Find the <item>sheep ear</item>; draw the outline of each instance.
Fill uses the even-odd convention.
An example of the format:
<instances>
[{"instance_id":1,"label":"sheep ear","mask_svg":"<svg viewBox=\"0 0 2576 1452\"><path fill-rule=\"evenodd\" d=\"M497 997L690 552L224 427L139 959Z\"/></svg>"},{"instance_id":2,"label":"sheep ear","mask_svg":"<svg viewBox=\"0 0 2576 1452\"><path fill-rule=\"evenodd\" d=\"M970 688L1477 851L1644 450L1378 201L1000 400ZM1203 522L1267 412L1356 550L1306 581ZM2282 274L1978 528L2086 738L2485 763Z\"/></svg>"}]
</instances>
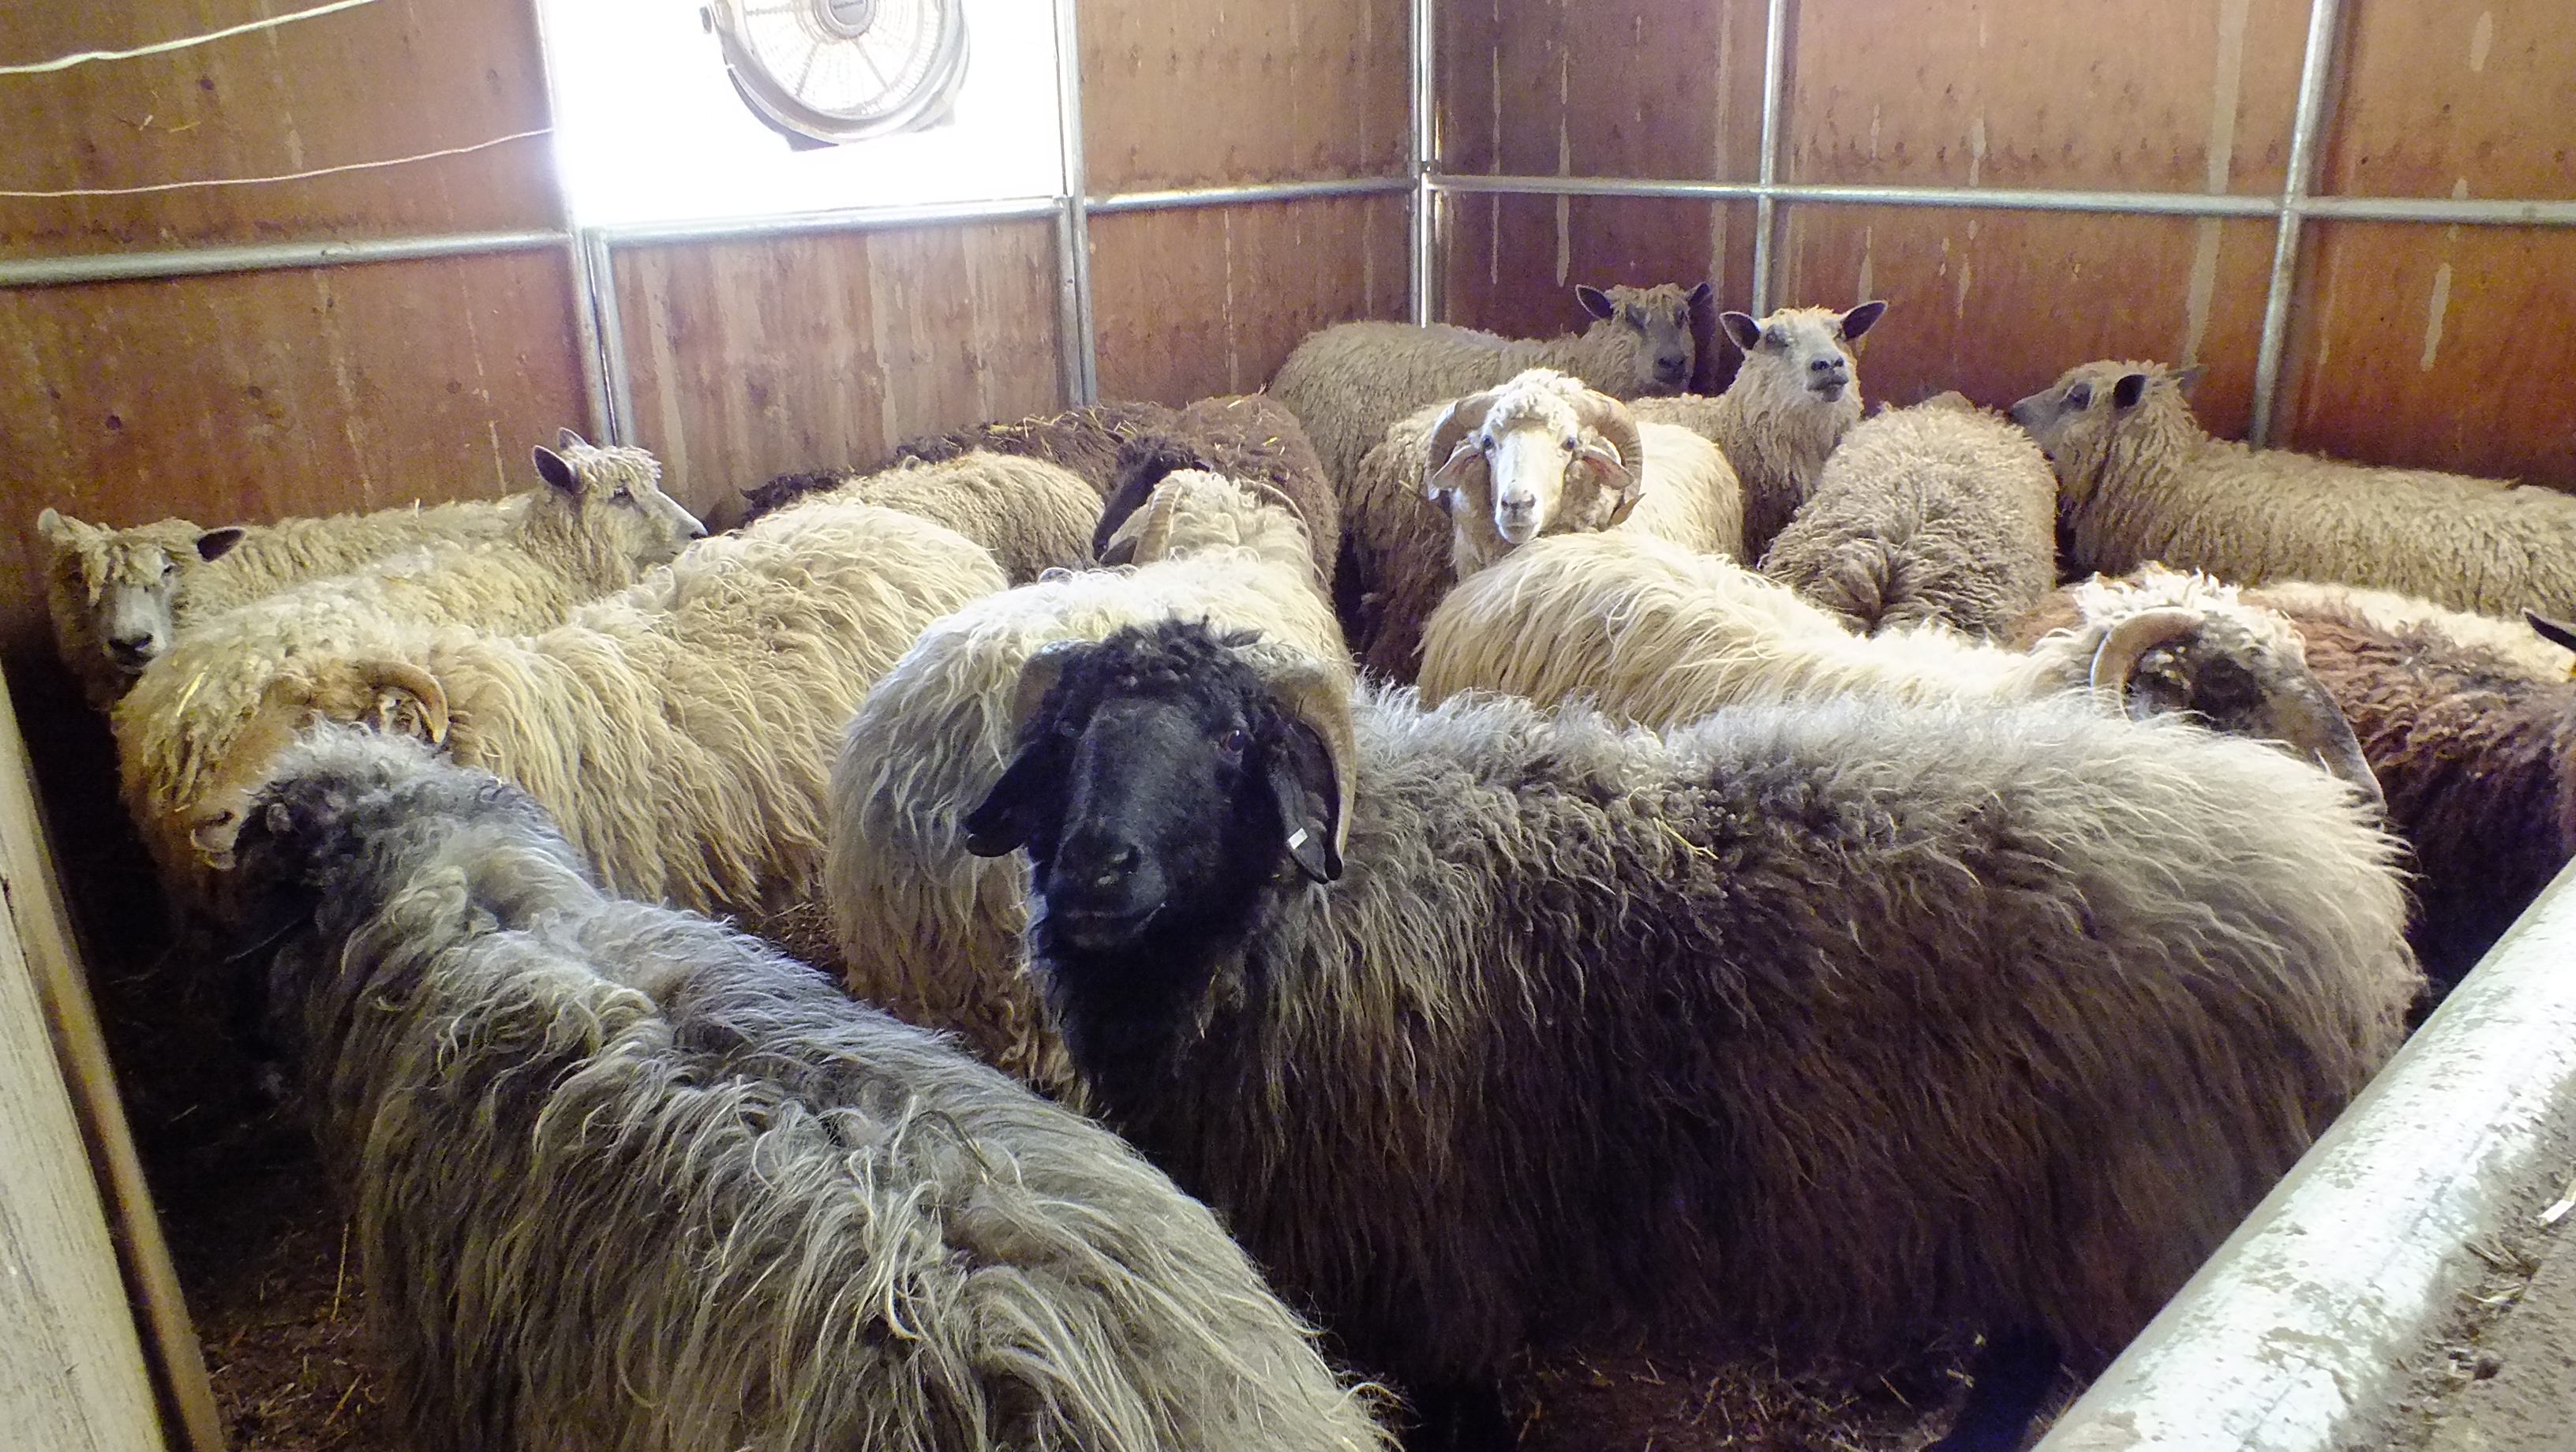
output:
<instances>
[{"instance_id":1,"label":"sheep ear","mask_svg":"<svg viewBox=\"0 0 2576 1452\"><path fill-rule=\"evenodd\" d=\"M1616 311L1616 306L1604 292L1588 285L1577 285L1575 291L1579 302L1594 318L1609 319Z\"/></svg>"},{"instance_id":2,"label":"sheep ear","mask_svg":"<svg viewBox=\"0 0 2576 1452\"><path fill-rule=\"evenodd\" d=\"M211 563L229 552L246 537L246 530L239 526L228 526L206 531L199 535L195 543L196 552L202 561Z\"/></svg>"},{"instance_id":3,"label":"sheep ear","mask_svg":"<svg viewBox=\"0 0 2576 1452\"><path fill-rule=\"evenodd\" d=\"M42 510L37 521L37 528L41 537L53 544L67 548L76 537L71 523L50 506Z\"/></svg>"},{"instance_id":4,"label":"sheep ear","mask_svg":"<svg viewBox=\"0 0 2576 1452\"><path fill-rule=\"evenodd\" d=\"M1482 468L1484 463L1482 452L1473 442L1462 441L1443 465L1425 478L1422 497L1446 511L1453 509L1459 496L1467 486L1470 475Z\"/></svg>"},{"instance_id":5,"label":"sheep ear","mask_svg":"<svg viewBox=\"0 0 2576 1452\"><path fill-rule=\"evenodd\" d=\"M1695 308L1708 302L1713 297L1713 285L1707 281L1702 281L1690 290L1685 297L1685 307Z\"/></svg>"},{"instance_id":6,"label":"sheep ear","mask_svg":"<svg viewBox=\"0 0 2576 1452\"><path fill-rule=\"evenodd\" d=\"M2116 383L2113 390L2113 404L2116 409L2125 410L2136 407L2143 397L2149 381L2148 374L2141 372L2132 372L2122 376Z\"/></svg>"},{"instance_id":7,"label":"sheep ear","mask_svg":"<svg viewBox=\"0 0 2576 1452\"><path fill-rule=\"evenodd\" d=\"M557 448L564 449L586 448L590 446L584 437L569 427L559 428L558 443Z\"/></svg>"},{"instance_id":8,"label":"sheep ear","mask_svg":"<svg viewBox=\"0 0 2576 1452\"><path fill-rule=\"evenodd\" d=\"M2526 608L2523 612L2523 616L2530 628L2546 641L2564 648L2576 650L2576 625L2558 621Z\"/></svg>"},{"instance_id":9,"label":"sheep ear","mask_svg":"<svg viewBox=\"0 0 2576 1452\"><path fill-rule=\"evenodd\" d=\"M1021 751L1005 770L983 801L964 817L960 824L964 847L978 857L1002 857L1024 845L1036 828L1036 798L1056 773L1048 769L1051 752L1045 742L1036 742Z\"/></svg>"},{"instance_id":10,"label":"sheep ear","mask_svg":"<svg viewBox=\"0 0 2576 1452\"><path fill-rule=\"evenodd\" d=\"M1288 854L1303 875L1313 882L1328 883L1340 877L1343 863L1337 846L1335 824L1338 798L1332 762L1317 733L1302 721L1287 722L1270 754L1268 785L1277 807Z\"/></svg>"},{"instance_id":11,"label":"sheep ear","mask_svg":"<svg viewBox=\"0 0 2576 1452\"><path fill-rule=\"evenodd\" d=\"M1863 302L1842 315L1841 322L1842 335L1847 340L1855 340L1864 335L1883 315L1888 305L1883 299Z\"/></svg>"},{"instance_id":12,"label":"sheep ear","mask_svg":"<svg viewBox=\"0 0 2576 1452\"><path fill-rule=\"evenodd\" d=\"M533 448L532 455L537 474L548 484L559 491L578 497L581 492L580 480L570 465L560 454L541 445Z\"/></svg>"},{"instance_id":13,"label":"sheep ear","mask_svg":"<svg viewBox=\"0 0 2576 1452\"><path fill-rule=\"evenodd\" d=\"M1761 342L1762 332L1760 322L1746 313L1730 311L1721 314L1719 320L1723 329L1742 351L1749 353Z\"/></svg>"},{"instance_id":14,"label":"sheep ear","mask_svg":"<svg viewBox=\"0 0 2576 1452\"><path fill-rule=\"evenodd\" d=\"M2187 391L2199 382L2206 370L2206 364L2195 363L2172 374L2177 387Z\"/></svg>"}]
</instances>

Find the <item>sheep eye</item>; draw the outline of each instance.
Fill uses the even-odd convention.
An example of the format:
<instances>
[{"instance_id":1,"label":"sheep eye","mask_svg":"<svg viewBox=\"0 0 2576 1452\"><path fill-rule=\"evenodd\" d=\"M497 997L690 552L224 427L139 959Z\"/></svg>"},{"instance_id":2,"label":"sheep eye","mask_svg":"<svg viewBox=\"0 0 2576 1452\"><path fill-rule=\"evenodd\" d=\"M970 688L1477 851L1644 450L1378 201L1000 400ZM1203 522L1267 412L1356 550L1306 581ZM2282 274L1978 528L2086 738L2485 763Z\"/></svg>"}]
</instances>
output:
<instances>
[{"instance_id":1,"label":"sheep eye","mask_svg":"<svg viewBox=\"0 0 2576 1452\"><path fill-rule=\"evenodd\" d=\"M1570 436L1561 441L1566 452L1571 453L1577 452L1579 448L1579 440L1575 437Z\"/></svg>"},{"instance_id":2,"label":"sheep eye","mask_svg":"<svg viewBox=\"0 0 2576 1452\"><path fill-rule=\"evenodd\" d=\"M1219 742L1220 749L1229 755L1239 756L1248 748L1249 740L1247 732L1239 727L1228 732Z\"/></svg>"},{"instance_id":3,"label":"sheep eye","mask_svg":"<svg viewBox=\"0 0 2576 1452\"><path fill-rule=\"evenodd\" d=\"M1777 349L1785 349L1787 345L1786 335L1778 332L1766 332L1762 340L1763 345L1769 347Z\"/></svg>"},{"instance_id":4,"label":"sheep eye","mask_svg":"<svg viewBox=\"0 0 2576 1452\"><path fill-rule=\"evenodd\" d=\"M2068 407L2080 409L2090 406L2091 390L2089 383L2078 382L2068 389L2065 398Z\"/></svg>"}]
</instances>

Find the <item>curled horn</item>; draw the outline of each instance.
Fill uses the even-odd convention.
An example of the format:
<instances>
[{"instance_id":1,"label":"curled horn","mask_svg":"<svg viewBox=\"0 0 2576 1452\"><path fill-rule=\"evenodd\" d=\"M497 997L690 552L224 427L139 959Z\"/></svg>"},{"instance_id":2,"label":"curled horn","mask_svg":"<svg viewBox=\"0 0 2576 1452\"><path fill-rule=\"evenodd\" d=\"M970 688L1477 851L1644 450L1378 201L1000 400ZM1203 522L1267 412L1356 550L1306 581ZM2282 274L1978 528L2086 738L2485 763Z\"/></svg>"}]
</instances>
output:
<instances>
[{"instance_id":1,"label":"curled horn","mask_svg":"<svg viewBox=\"0 0 2576 1452\"><path fill-rule=\"evenodd\" d=\"M1587 389L1573 400L1577 417L1584 427L1600 436L1601 444L1587 443L1581 456L1604 472L1604 478L1616 477L1618 498L1605 527L1617 525L1629 515L1642 497L1644 452L1641 434L1631 412L1617 398Z\"/></svg>"},{"instance_id":2,"label":"curled horn","mask_svg":"<svg viewBox=\"0 0 2576 1452\"><path fill-rule=\"evenodd\" d=\"M1462 487L1467 470L1483 470L1483 460L1480 451L1460 449L1466 435L1482 425L1498 395L1498 390L1489 390L1454 400L1438 418L1426 444L1424 497L1436 499L1441 492Z\"/></svg>"},{"instance_id":3,"label":"curled horn","mask_svg":"<svg viewBox=\"0 0 2576 1452\"><path fill-rule=\"evenodd\" d=\"M1168 552L1173 523L1175 491L1158 484L1142 503L1108 536L1098 552L1099 563L1112 566L1142 563L1164 557Z\"/></svg>"},{"instance_id":4,"label":"curled horn","mask_svg":"<svg viewBox=\"0 0 2576 1452\"><path fill-rule=\"evenodd\" d=\"M2522 612L2527 625L2544 640L2562 648L2576 650L2576 625L2561 622L2527 608ZM2576 668L2571 668L2571 676L2576 676Z\"/></svg>"},{"instance_id":5,"label":"curled horn","mask_svg":"<svg viewBox=\"0 0 2576 1452\"><path fill-rule=\"evenodd\" d=\"M2089 684L2099 704L2115 714L2126 714L2127 686L2140 658L2147 652L2198 629L2205 617L2200 610L2181 606L2162 606L2140 611L2121 620L2107 631L2092 657Z\"/></svg>"},{"instance_id":6,"label":"curled horn","mask_svg":"<svg viewBox=\"0 0 2576 1452\"><path fill-rule=\"evenodd\" d=\"M1067 663L1082 651L1093 646L1096 642L1079 638L1057 638L1042 645L1025 660L1015 684L1008 720L1014 739L1035 713L1044 696L1060 677Z\"/></svg>"},{"instance_id":7,"label":"curled horn","mask_svg":"<svg viewBox=\"0 0 2576 1452\"><path fill-rule=\"evenodd\" d=\"M1272 695L1291 715L1314 730L1323 745L1334 775L1333 847L1336 858L1346 856L1351 818L1355 801L1357 751L1350 703L1351 681L1346 670L1290 647L1258 641L1235 650L1267 685Z\"/></svg>"},{"instance_id":8,"label":"curled horn","mask_svg":"<svg viewBox=\"0 0 2576 1452\"><path fill-rule=\"evenodd\" d=\"M372 697L365 723L383 732L418 735L434 746L445 746L451 725L451 707L442 683L427 670L400 660L370 660L357 667L362 688ZM409 697L417 717L418 731L402 731L399 716L401 709L397 696Z\"/></svg>"}]
</instances>

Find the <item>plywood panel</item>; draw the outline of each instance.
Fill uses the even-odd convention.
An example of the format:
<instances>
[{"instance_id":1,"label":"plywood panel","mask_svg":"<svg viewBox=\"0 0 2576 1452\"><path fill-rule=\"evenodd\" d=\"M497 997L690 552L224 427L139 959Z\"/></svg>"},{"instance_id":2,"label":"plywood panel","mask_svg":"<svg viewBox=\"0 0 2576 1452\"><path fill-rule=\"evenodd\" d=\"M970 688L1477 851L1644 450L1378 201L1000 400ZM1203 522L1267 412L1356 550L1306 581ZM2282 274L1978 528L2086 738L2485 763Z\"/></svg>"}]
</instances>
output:
<instances>
[{"instance_id":1,"label":"plywood panel","mask_svg":"<svg viewBox=\"0 0 2576 1452\"><path fill-rule=\"evenodd\" d=\"M1079 15L1087 185L1094 194L1215 184L1400 174L1405 166L1408 121L1408 6L1401 0L1289 0L1257 5L1226 4L1224 0L1121 0L1117 4L1084 6Z\"/></svg>"},{"instance_id":2,"label":"plywood panel","mask_svg":"<svg viewBox=\"0 0 2576 1452\"><path fill-rule=\"evenodd\" d=\"M1872 296L1889 300L1889 312L1864 341L1861 372L1864 396L1903 404L1952 387L1985 405L2003 405L2040 388L2074 363L2105 357L2205 363L2208 371L2193 392L2194 408L2214 434L2243 436L2274 234L2269 222L1882 207L1802 206L1787 208L1780 276L1784 302L1841 306Z\"/></svg>"},{"instance_id":3,"label":"plywood panel","mask_svg":"<svg viewBox=\"0 0 2576 1452\"><path fill-rule=\"evenodd\" d=\"M1458 172L1749 180L1757 173L1764 7L1758 0L1470 0L1442 7L1437 17L1442 167Z\"/></svg>"},{"instance_id":4,"label":"plywood panel","mask_svg":"<svg viewBox=\"0 0 2576 1452\"><path fill-rule=\"evenodd\" d=\"M2576 335L2567 328L2568 279L2576 274L2576 233L2561 229L2403 226L2391 224L2313 223L2291 362L2283 381L2285 444L2371 462L2417 465L2576 489Z\"/></svg>"},{"instance_id":5,"label":"plywood panel","mask_svg":"<svg viewBox=\"0 0 2576 1452\"><path fill-rule=\"evenodd\" d=\"M1400 319L1406 308L1407 199L1399 195L1103 215L1091 221L1093 295L1100 393L1104 398L1149 399L1178 404L1203 396L1259 390L1303 336L1332 323L1368 318Z\"/></svg>"},{"instance_id":6,"label":"plywood panel","mask_svg":"<svg viewBox=\"0 0 2576 1452\"><path fill-rule=\"evenodd\" d=\"M2277 192L2283 172L2309 8L2303 0L2181 0L2144 8L2029 0L1802 0L1795 8L1784 174L1792 181L1970 186Z\"/></svg>"},{"instance_id":7,"label":"plywood panel","mask_svg":"<svg viewBox=\"0 0 2576 1452\"><path fill-rule=\"evenodd\" d=\"M738 491L783 472L874 460L905 438L986 419L1018 417L1062 407L1056 246L1050 222L1024 221L645 248L618 254L616 271L639 441L662 456L666 485L690 507L719 520L729 517Z\"/></svg>"},{"instance_id":8,"label":"plywood panel","mask_svg":"<svg viewBox=\"0 0 2576 1452\"><path fill-rule=\"evenodd\" d=\"M12 647L43 637L39 554L31 523L45 505L118 526L181 514L210 524L497 494L532 486L528 448L586 415L574 342L568 267L562 254L545 252L143 282L0 291L0 498L10 532L10 569L0 573L0 641Z\"/></svg>"},{"instance_id":9,"label":"plywood panel","mask_svg":"<svg viewBox=\"0 0 2576 1452\"><path fill-rule=\"evenodd\" d=\"M1752 204L1641 199L1463 196L1449 198L1443 253L1443 320L1518 337L1549 336L1583 329L1591 322L1574 298L1572 286L1712 281L1717 304L1693 317L1700 358L1692 386L1701 392L1722 388L1731 374L1732 356L1716 344L1715 313L1741 304L1748 290Z\"/></svg>"},{"instance_id":10,"label":"plywood panel","mask_svg":"<svg viewBox=\"0 0 2576 1452\"><path fill-rule=\"evenodd\" d=\"M2344 9L2345 63L2335 134L2325 154L2325 189L2359 194L2533 199L2576 198L2576 131L2568 121L2576 96L2576 10L2561 0L2376 0Z\"/></svg>"},{"instance_id":11,"label":"plywood panel","mask_svg":"<svg viewBox=\"0 0 2576 1452\"><path fill-rule=\"evenodd\" d=\"M0 110L0 188L19 190L126 187L211 178L273 175L407 156L547 126L547 105L530 0L393 0L164 54L0 79L9 104ZM15 256L148 249L210 244L553 226L560 213L544 136L466 155L291 183L73 200L0 199L0 247ZM11 2L0 30L1 61L18 62L197 35L289 8L232 0L142 0L112 7Z\"/></svg>"}]
</instances>

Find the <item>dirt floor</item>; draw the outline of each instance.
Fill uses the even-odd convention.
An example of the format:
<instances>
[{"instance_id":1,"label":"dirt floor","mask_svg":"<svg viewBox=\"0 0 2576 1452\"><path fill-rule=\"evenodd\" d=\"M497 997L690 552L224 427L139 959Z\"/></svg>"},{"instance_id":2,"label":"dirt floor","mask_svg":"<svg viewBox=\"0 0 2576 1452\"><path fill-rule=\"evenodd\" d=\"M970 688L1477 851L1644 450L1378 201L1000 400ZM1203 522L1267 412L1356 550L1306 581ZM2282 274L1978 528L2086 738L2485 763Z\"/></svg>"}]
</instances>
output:
<instances>
[{"instance_id":1,"label":"dirt floor","mask_svg":"<svg viewBox=\"0 0 2576 1452\"><path fill-rule=\"evenodd\" d=\"M2523 1187L2508 1235L2471 1245L2484 1270L2459 1296L2415 1367L2406 1393L2392 1410L2385 1452L2576 1452L2576 1207L2558 1208L2576 1197L2576 1183L2561 1184Z\"/></svg>"}]
</instances>

